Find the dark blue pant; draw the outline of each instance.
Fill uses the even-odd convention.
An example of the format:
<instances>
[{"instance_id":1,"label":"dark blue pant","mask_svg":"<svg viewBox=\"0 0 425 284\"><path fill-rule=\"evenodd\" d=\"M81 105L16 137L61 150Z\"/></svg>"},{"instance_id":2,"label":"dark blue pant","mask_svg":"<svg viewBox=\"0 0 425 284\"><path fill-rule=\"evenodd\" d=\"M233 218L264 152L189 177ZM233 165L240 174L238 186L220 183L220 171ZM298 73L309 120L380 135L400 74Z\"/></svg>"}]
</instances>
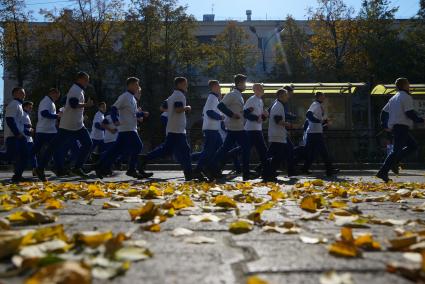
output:
<instances>
[{"instance_id":1,"label":"dark blue pant","mask_svg":"<svg viewBox=\"0 0 425 284\"><path fill-rule=\"evenodd\" d=\"M294 171L293 151L293 147L292 143L284 143L272 142L269 147L267 154L268 160L267 166L263 172L267 176L276 176L277 169L279 169L283 162L286 162L287 169L289 174Z\"/></svg>"},{"instance_id":2,"label":"dark blue pant","mask_svg":"<svg viewBox=\"0 0 425 284\"><path fill-rule=\"evenodd\" d=\"M409 131L409 127L404 125L394 125L392 132L394 137L393 149L386 158L384 163L380 170L381 173L387 174L392 167L400 162L402 158L406 157L409 154L416 151L418 147L416 141L412 136Z\"/></svg>"},{"instance_id":3,"label":"dark blue pant","mask_svg":"<svg viewBox=\"0 0 425 284\"><path fill-rule=\"evenodd\" d=\"M37 157L37 161L38 159L39 161L42 148L49 145L49 144L52 140L57 134L55 133L36 133L35 136L34 141L34 145L32 150L34 155ZM63 152L58 150L53 155L53 159L55 168L60 168L59 164L61 160L63 160L64 159L63 154L64 156Z\"/></svg>"},{"instance_id":4,"label":"dark blue pant","mask_svg":"<svg viewBox=\"0 0 425 284\"><path fill-rule=\"evenodd\" d=\"M143 144L137 132L135 131L127 131L125 132L119 132L116 142L112 144L109 150L104 154L99 162L99 168L102 170L109 170L119 157L125 154L130 154L128 165L128 170L133 172L136 168L138 161L138 156L141 152L143 148Z\"/></svg>"},{"instance_id":5,"label":"dark blue pant","mask_svg":"<svg viewBox=\"0 0 425 284\"><path fill-rule=\"evenodd\" d=\"M147 154L146 159L148 161L167 156L175 155L174 156L180 164L186 174L191 174L192 170L190 150L190 147L187 141L186 134L182 133L168 133L163 144L160 145L152 151Z\"/></svg>"},{"instance_id":6,"label":"dark blue pant","mask_svg":"<svg viewBox=\"0 0 425 284\"><path fill-rule=\"evenodd\" d=\"M71 145L68 143L73 143L75 144L77 140L80 142L81 146L79 149L77 156L76 154L75 168L82 168L90 152L92 146L92 142L89 133L85 127L84 127L79 130L73 131L60 128L57 134L54 139L52 139L46 151L39 161L39 167L44 169L54 153L59 149L64 149L64 145Z\"/></svg>"},{"instance_id":7,"label":"dark blue pant","mask_svg":"<svg viewBox=\"0 0 425 284\"><path fill-rule=\"evenodd\" d=\"M249 147L250 151L252 147L256 147L255 148L260 159L261 165L263 165L264 167L267 157L267 148L262 131L246 131L248 137Z\"/></svg>"},{"instance_id":8,"label":"dark blue pant","mask_svg":"<svg viewBox=\"0 0 425 284\"><path fill-rule=\"evenodd\" d=\"M242 130L243 131L227 131L227 135L225 140L222 146L218 150L215 155L211 164L215 170L222 170L218 167L224 160L228 154L229 151L233 148L236 143L241 147L242 151L242 158L243 170L244 175L249 173L249 164L250 152L249 145L247 137L246 132Z\"/></svg>"},{"instance_id":9,"label":"dark blue pant","mask_svg":"<svg viewBox=\"0 0 425 284\"><path fill-rule=\"evenodd\" d=\"M104 144L103 140L92 139L92 143L93 145L91 150L92 152L96 150L96 146L98 149L98 153L102 153L104 150Z\"/></svg>"},{"instance_id":10,"label":"dark blue pant","mask_svg":"<svg viewBox=\"0 0 425 284\"><path fill-rule=\"evenodd\" d=\"M15 177L21 177L25 169L28 159L29 155L27 142L25 137L16 138L18 137L8 137L6 140L6 152L0 154L0 159L7 161L14 161L14 173Z\"/></svg>"},{"instance_id":11,"label":"dark blue pant","mask_svg":"<svg viewBox=\"0 0 425 284\"><path fill-rule=\"evenodd\" d=\"M35 154L33 152L34 143L32 142L27 142L28 153L29 157L28 156L30 164L33 169L37 167L37 162Z\"/></svg>"},{"instance_id":12,"label":"dark blue pant","mask_svg":"<svg viewBox=\"0 0 425 284\"><path fill-rule=\"evenodd\" d=\"M218 130L205 130L203 131L204 135L204 142L203 149L201 153L198 161L197 168L201 170L210 165L211 162L214 156L218 149L222 146L223 142Z\"/></svg>"},{"instance_id":13,"label":"dark blue pant","mask_svg":"<svg viewBox=\"0 0 425 284\"><path fill-rule=\"evenodd\" d=\"M304 170L309 170L314 160L317 153L320 155L324 163L327 170L331 169L332 165L329 156L326 145L325 144L324 138L322 133L308 133L307 135L306 146L306 160L304 166Z\"/></svg>"}]
</instances>

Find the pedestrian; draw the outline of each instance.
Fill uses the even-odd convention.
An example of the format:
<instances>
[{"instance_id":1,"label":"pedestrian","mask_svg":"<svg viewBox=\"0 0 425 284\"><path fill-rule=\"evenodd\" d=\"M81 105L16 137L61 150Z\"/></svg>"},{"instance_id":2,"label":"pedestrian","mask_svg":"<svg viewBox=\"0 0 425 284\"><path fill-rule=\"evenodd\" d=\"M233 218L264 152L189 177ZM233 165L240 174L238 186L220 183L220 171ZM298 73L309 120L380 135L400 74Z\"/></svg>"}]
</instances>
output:
<instances>
[{"instance_id":1,"label":"pedestrian","mask_svg":"<svg viewBox=\"0 0 425 284\"><path fill-rule=\"evenodd\" d=\"M148 117L150 113L142 111L143 110L137 106L137 99L141 94L140 80L135 77L129 77L126 81L126 91L118 97L116 101L111 108L111 116L113 123L118 127L118 136L115 143L111 147L102 157L96 167L96 174L98 178L102 178L110 172L111 165L121 156L128 153L130 155L126 175L139 179L147 178L152 176L152 174L145 173L144 171L137 171L138 156L141 152L143 148L143 144L138 134L137 129L138 121L142 122L144 118Z\"/></svg>"},{"instance_id":2,"label":"pedestrian","mask_svg":"<svg viewBox=\"0 0 425 284\"><path fill-rule=\"evenodd\" d=\"M307 157L303 168L303 172L310 175L310 168L317 154L321 156L326 168L326 175L331 176L336 174L340 171L333 167L328 152L327 148L325 144L323 133L324 125L329 125L329 120L326 118L324 109L323 104L326 98L325 94L321 92L317 92L315 95L315 99L309 108L307 112L306 116L308 120L308 126L306 132L307 133L306 146Z\"/></svg>"},{"instance_id":3,"label":"pedestrian","mask_svg":"<svg viewBox=\"0 0 425 284\"><path fill-rule=\"evenodd\" d=\"M187 140L186 131L186 113L191 111L191 106L186 104L186 96L188 89L188 80L184 77L176 77L174 80L174 90L167 100L167 104L168 120L166 128L166 136L164 142L146 155L141 156L141 166L142 168L150 161L163 157L173 155L177 160L183 169L185 180L189 181L193 179L201 179L204 177L197 175L195 175L192 170L191 157L191 151Z\"/></svg>"},{"instance_id":4,"label":"pedestrian","mask_svg":"<svg viewBox=\"0 0 425 284\"><path fill-rule=\"evenodd\" d=\"M24 112L24 131L25 137L27 141L27 146L30 165L32 170L33 176L36 176L35 169L37 166L36 158L33 152L34 141L33 140L33 136L35 132L32 124L30 115L31 115L33 108L33 102L29 101L25 101L22 105Z\"/></svg>"},{"instance_id":5,"label":"pedestrian","mask_svg":"<svg viewBox=\"0 0 425 284\"><path fill-rule=\"evenodd\" d=\"M42 150L46 148L54 137L55 137L58 131L57 126L61 115L57 113L55 104L59 99L61 95L60 91L56 88L51 88L48 92L39 103L37 117L38 117L35 134L34 140L33 153L38 161L41 158ZM65 175L65 170L60 164L63 159L61 156L61 151L57 150L53 155L54 167L53 169L56 175L59 176Z\"/></svg>"},{"instance_id":6,"label":"pedestrian","mask_svg":"<svg viewBox=\"0 0 425 284\"><path fill-rule=\"evenodd\" d=\"M5 126L4 135L6 142L6 153L2 153L1 160L14 161L14 174L12 178L12 183L18 183L27 180L23 178L23 173L28 160L28 154L27 141L24 132L24 112L22 106L26 94L24 88L20 87L15 87L12 91L13 100L8 103L5 112Z\"/></svg>"},{"instance_id":7,"label":"pedestrian","mask_svg":"<svg viewBox=\"0 0 425 284\"><path fill-rule=\"evenodd\" d=\"M424 118L418 116L414 108L413 99L410 94L410 84L407 78L398 78L395 83L397 92L388 102L384 109L388 114L388 120L387 131L392 131L394 139L393 148L389 155L388 154L381 168L376 176L386 182L390 181L388 174L390 169L396 165L398 165L401 160L409 154L417 150L418 146L410 131L414 124L415 123L424 123Z\"/></svg>"},{"instance_id":8,"label":"pedestrian","mask_svg":"<svg viewBox=\"0 0 425 284\"><path fill-rule=\"evenodd\" d=\"M276 97L277 97L270 110L270 114L268 132L268 136L269 146L267 156L268 156L268 160L264 167L262 176L264 181L268 182L271 181L276 181L278 176L277 171L284 160L287 160L288 152L294 150L290 147L288 147L288 137L286 128L289 124L286 120L284 104L285 105L289 98L288 91L282 88L276 92ZM292 166L287 163L287 167L289 168Z\"/></svg>"},{"instance_id":9,"label":"pedestrian","mask_svg":"<svg viewBox=\"0 0 425 284\"><path fill-rule=\"evenodd\" d=\"M264 89L263 85L259 83L254 83L252 89L254 93L246 102L244 106L244 117L246 120L244 128L247 133L249 152L253 146L255 148L260 159L260 164L259 169L264 168L267 158L267 148L263 134L262 126L264 121L268 118L268 112L264 108L264 104L262 98L264 94Z\"/></svg>"},{"instance_id":10,"label":"pedestrian","mask_svg":"<svg viewBox=\"0 0 425 284\"><path fill-rule=\"evenodd\" d=\"M227 134L226 138L223 144L216 153L212 161L208 174L209 179L219 178L222 177L222 168L221 166L224 162L229 151L233 148L235 143L239 145L242 148L243 180L249 180L255 177L249 170L249 162L250 156L249 145L244 127L243 111L244 101L242 94L246 89L247 76L240 74L234 75L234 89L223 98L217 107L226 117L224 121L225 123Z\"/></svg>"},{"instance_id":11,"label":"pedestrian","mask_svg":"<svg viewBox=\"0 0 425 284\"><path fill-rule=\"evenodd\" d=\"M105 116L106 108L107 107L105 102L101 102L99 103L98 104L98 110L94 116L92 124L91 137L93 145L92 148L92 152L96 150L96 148L98 153L102 153L104 144L105 129L103 126L103 121Z\"/></svg>"},{"instance_id":12,"label":"pedestrian","mask_svg":"<svg viewBox=\"0 0 425 284\"><path fill-rule=\"evenodd\" d=\"M74 174L84 178L88 177L84 171L83 166L90 152L92 145L90 135L83 122L85 108L93 107L93 103L91 99L85 100L85 90L89 83L89 75L84 72L78 72L74 83L68 92L65 106L60 120L58 132L54 139L51 140L46 151L40 160L36 171L37 175L41 181L46 181L45 172L45 168L56 150L62 148L64 144L73 143L78 140L81 145L75 164L71 171Z\"/></svg>"},{"instance_id":13,"label":"pedestrian","mask_svg":"<svg viewBox=\"0 0 425 284\"><path fill-rule=\"evenodd\" d=\"M217 151L221 146L223 142L221 136L219 132L221 121L225 118L220 112L217 107L221 98L221 89L219 81L215 80L210 80L208 84L210 91L203 109L203 120L202 129L204 137L204 142L202 150L199 157L197 166L195 170L197 175L199 175L203 173L206 174L205 170L211 163L212 159Z\"/></svg>"}]
</instances>

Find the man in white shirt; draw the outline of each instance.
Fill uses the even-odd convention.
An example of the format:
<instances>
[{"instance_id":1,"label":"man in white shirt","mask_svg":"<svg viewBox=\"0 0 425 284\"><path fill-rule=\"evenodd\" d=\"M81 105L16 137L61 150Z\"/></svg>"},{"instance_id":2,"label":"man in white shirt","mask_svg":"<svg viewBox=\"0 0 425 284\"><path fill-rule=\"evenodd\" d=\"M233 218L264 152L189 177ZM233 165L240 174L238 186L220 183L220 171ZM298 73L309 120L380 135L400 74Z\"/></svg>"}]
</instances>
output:
<instances>
[{"instance_id":1,"label":"man in white shirt","mask_svg":"<svg viewBox=\"0 0 425 284\"><path fill-rule=\"evenodd\" d=\"M268 140L270 144L267 155L268 156L268 160L264 167L262 176L264 181L268 182L277 180L277 171L282 162L288 159L289 156L288 151L292 151L292 147L288 147L288 136L286 128L289 124L286 120L285 109L285 105L288 101L289 98L288 91L284 89L279 89L276 93L277 98L270 110L270 114L268 132ZM288 169L292 166L287 164Z\"/></svg>"},{"instance_id":2,"label":"man in white shirt","mask_svg":"<svg viewBox=\"0 0 425 284\"><path fill-rule=\"evenodd\" d=\"M149 117L149 113L143 111L138 107L136 98L138 98L141 91L141 88L139 84L140 80L135 77L129 77L126 82L127 91L118 97L116 101L111 108L111 116L113 123L118 127L118 136L116 141L108 151L101 158L96 168L96 174L100 179L110 172L111 165L116 161L119 156L128 153L130 156L126 175L139 179L144 179L153 175L143 172L137 172L138 155L139 155L143 148L143 144L137 132L137 123L143 121L143 118Z\"/></svg>"},{"instance_id":3,"label":"man in white shirt","mask_svg":"<svg viewBox=\"0 0 425 284\"><path fill-rule=\"evenodd\" d=\"M244 129L243 109L244 105L244 100L242 94L242 92L246 90L246 86L247 76L240 74L234 76L234 80L235 88L222 99L217 108L226 116L224 120L227 132L226 138L222 146L218 149L208 170L208 177L210 180L222 177L222 170L220 166L224 162L229 151L233 148L235 143L242 147L243 175L243 179L248 180L252 178L252 176L249 170L249 160L250 156L249 145L246 133Z\"/></svg>"},{"instance_id":4,"label":"man in white shirt","mask_svg":"<svg viewBox=\"0 0 425 284\"><path fill-rule=\"evenodd\" d=\"M186 131L186 112L191 112L191 107L186 104L186 94L188 90L188 82L186 78L182 77L176 77L174 80L175 91L167 98L167 104L168 120L166 128L166 135L165 142L150 152L145 156L141 156L141 170L149 160L151 161L161 157L173 155L183 168L185 179L187 181L201 177L193 175L191 162L190 147L187 140Z\"/></svg>"},{"instance_id":5,"label":"man in white shirt","mask_svg":"<svg viewBox=\"0 0 425 284\"><path fill-rule=\"evenodd\" d=\"M44 155L40 159L36 172L40 180L46 181L44 170L51 158L54 152L63 147L64 144L68 143L72 143L78 140L81 145L75 164L71 171L74 174L87 179L87 175L83 169L83 165L89 154L92 146L92 142L88 131L83 124L84 114L84 109L93 106L92 100L85 101L85 90L89 83L89 75L84 72L79 72L76 77L76 80L68 92L66 102L63 113L60 120L58 133L50 143Z\"/></svg>"},{"instance_id":6,"label":"man in white shirt","mask_svg":"<svg viewBox=\"0 0 425 284\"><path fill-rule=\"evenodd\" d=\"M264 89L262 84L257 83L252 86L254 93L246 102L244 106L244 118L246 119L245 126L245 130L247 134L249 145L249 150L254 146L261 161L260 168L264 168L267 157L267 147L264 138L262 128L262 123L266 120L268 116L268 112L264 108L264 104L262 98L264 94Z\"/></svg>"},{"instance_id":7,"label":"man in white shirt","mask_svg":"<svg viewBox=\"0 0 425 284\"><path fill-rule=\"evenodd\" d=\"M27 144L29 159L30 164L33 171L33 175L35 175L35 169L37 165L36 158L34 154L33 155L33 151L34 141L33 143L34 128L33 128L30 115L33 109L33 103L29 101L25 101L22 105L24 112L24 132L27 142Z\"/></svg>"},{"instance_id":8,"label":"man in white shirt","mask_svg":"<svg viewBox=\"0 0 425 284\"><path fill-rule=\"evenodd\" d=\"M27 142L24 131L24 112L22 106L23 101L25 97L25 90L21 87L15 87L12 91L13 100L8 103L5 110L5 124L4 135L6 142L6 153L0 159L5 160L14 161L14 174L12 178L12 183L18 183L26 180L22 177L28 158Z\"/></svg>"},{"instance_id":9,"label":"man in white shirt","mask_svg":"<svg viewBox=\"0 0 425 284\"><path fill-rule=\"evenodd\" d=\"M57 125L59 117L59 114L57 114L56 109L55 102L59 99L61 94L59 90L55 88L51 88L48 92L48 95L43 98L40 102L38 108L38 119L36 127L36 131L34 140L33 153L37 158L37 159L41 157L40 152L44 146L47 146L50 142L57 134ZM53 154L54 168L57 175L59 176L63 174L62 170L59 162L64 159L61 156L61 151L58 150Z\"/></svg>"},{"instance_id":10,"label":"man in white shirt","mask_svg":"<svg viewBox=\"0 0 425 284\"><path fill-rule=\"evenodd\" d=\"M102 102L98 103L98 110L95 115L93 119L92 125L91 136L92 142L93 144L92 151L95 151L97 147L97 149L98 153L102 153L104 144L105 129L103 126L104 115L106 111L106 104L105 102Z\"/></svg>"},{"instance_id":11,"label":"man in white shirt","mask_svg":"<svg viewBox=\"0 0 425 284\"><path fill-rule=\"evenodd\" d=\"M389 170L399 163L401 159L405 157L409 154L417 150L418 145L410 133L410 129L413 127L414 123L424 123L424 118L418 116L414 110L413 99L410 94L410 82L405 78L398 78L395 83L396 84L397 92L388 102L384 109L388 114L388 121L385 127L388 131L392 131L394 138L393 148L389 155L387 156L383 165L376 176L386 182L390 181L388 174Z\"/></svg>"},{"instance_id":12,"label":"man in white shirt","mask_svg":"<svg viewBox=\"0 0 425 284\"><path fill-rule=\"evenodd\" d=\"M328 120L325 117L324 109L322 105L326 98L325 94L321 92L317 92L315 95L315 101L311 105L307 112L306 116L308 120L308 126L306 132L307 133L306 146L307 157L303 168L303 172L309 174L311 166L317 153L321 156L326 168L326 175L330 176L334 175L340 171L337 169L333 168L325 143L323 135L323 127L328 124Z\"/></svg>"},{"instance_id":13,"label":"man in white shirt","mask_svg":"<svg viewBox=\"0 0 425 284\"><path fill-rule=\"evenodd\" d=\"M196 170L199 174L205 171L205 168L209 166L213 157L216 152L221 146L223 142L219 131L221 127L221 122L224 118L220 112L217 107L221 98L221 89L219 81L215 80L210 80L208 84L210 91L203 109L203 122L202 129L204 136L204 143L202 151L200 154Z\"/></svg>"}]
</instances>

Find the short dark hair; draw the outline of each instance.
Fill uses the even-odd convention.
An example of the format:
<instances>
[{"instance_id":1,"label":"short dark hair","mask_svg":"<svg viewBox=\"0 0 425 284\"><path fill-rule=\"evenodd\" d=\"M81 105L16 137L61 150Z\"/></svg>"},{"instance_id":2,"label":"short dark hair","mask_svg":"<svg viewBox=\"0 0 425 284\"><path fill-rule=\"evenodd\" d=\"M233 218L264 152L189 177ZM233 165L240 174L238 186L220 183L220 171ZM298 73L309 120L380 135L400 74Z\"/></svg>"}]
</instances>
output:
<instances>
[{"instance_id":1,"label":"short dark hair","mask_svg":"<svg viewBox=\"0 0 425 284\"><path fill-rule=\"evenodd\" d=\"M407 78L402 77L397 79L396 79L395 83L396 87L398 90L403 89L404 85L409 82Z\"/></svg>"},{"instance_id":2,"label":"short dark hair","mask_svg":"<svg viewBox=\"0 0 425 284\"><path fill-rule=\"evenodd\" d=\"M140 82L140 80L136 77L130 77L128 78L127 78L126 82L126 86L129 86L131 84Z\"/></svg>"},{"instance_id":3,"label":"short dark hair","mask_svg":"<svg viewBox=\"0 0 425 284\"><path fill-rule=\"evenodd\" d=\"M184 82L188 80L184 77L176 77L174 80L174 85L176 88L179 84Z\"/></svg>"},{"instance_id":4,"label":"short dark hair","mask_svg":"<svg viewBox=\"0 0 425 284\"><path fill-rule=\"evenodd\" d=\"M51 88L48 90L48 94L56 93L60 93L59 89L55 88Z\"/></svg>"},{"instance_id":5,"label":"short dark hair","mask_svg":"<svg viewBox=\"0 0 425 284\"><path fill-rule=\"evenodd\" d=\"M217 80L209 80L208 83L209 88L211 88L216 85L219 85L219 81Z\"/></svg>"},{"instance_id":6,"label":"short dark hair","mask_svg":"<svg viewBox=\"0 0 425 284\"><path fill-rule=\"evenodd\" d=\"M291 92L295 89L294 88L288 85L287 85L282 88L289 92Z\"/></svg>"},{"instance_id":7,"label":"short dark hair","mask_svg":"<svg viewBox=\"0 0 425 284\"><path fill-rule=\"evenodd\" d=\"M238 74L234 75L234 82L235 86L236 86L243 82L247 81L247 76L246 76L242 74Z\"/></svg>"},{"instance_id":8,"label":"short dark hair","mask_svg":"<svg viewBox=\"0 0 425 284\"><path fill-rule=\"evenodd\" d=\"M281 88L277 90L276 95L277 98L282 95L287 94L288 92L286 89L282 88Z\"/></svg>"},{"instance_id":9,"label":"short dark hair","mask_svg":"<svg viewBox=\"0 0 425 284\"><path fill-rule=\"evenodd\" d=\"M101 105L105 105L106 107L106 102L102 101L103 102L99 102L97 105L99 108Z\"/></svg>"},{"instance_id":10,"label":"short dark hair","mask_svg":"<svg viewBox=\"0 0 425 284\"><path fill-rule=\"evenodd\" d=\"M23 101L22 107L24 108L28 106L33 106L34 105L33 102L29 101L25 101L24 103Z\"/></svg>"},{"instance_id":11,"label":"short dark hair","mask_svg":"<svg viewBox=\"0 0 425 284\"><path fill-rule=\"evenodd\" d=\"M12 90L12 95L14 95L19 91L25 89L23 87L17 86L19 87L14 87Z\"/></svg>"},{"instance_id":12,"label":"short dark hair","mask_svg":"<svg viewBox=\"0 0 425 284\"><path fill-rule=\"evenodd\" d=\"M79 71L76 76L76 80L83 79L87 79L89 78L89 74L83 71Z\"/></svg>"},{"instance_id":13,"label":"short dark hair","mask_svg":"<svg viewBox=\"0 0 425 284\"><path fill-rule=\"evenodd\" d=\"M320 96L321 97L325 95L324 94L323 92L316 92L314 96L317 100Z\"/></svg>"}]
</instances>

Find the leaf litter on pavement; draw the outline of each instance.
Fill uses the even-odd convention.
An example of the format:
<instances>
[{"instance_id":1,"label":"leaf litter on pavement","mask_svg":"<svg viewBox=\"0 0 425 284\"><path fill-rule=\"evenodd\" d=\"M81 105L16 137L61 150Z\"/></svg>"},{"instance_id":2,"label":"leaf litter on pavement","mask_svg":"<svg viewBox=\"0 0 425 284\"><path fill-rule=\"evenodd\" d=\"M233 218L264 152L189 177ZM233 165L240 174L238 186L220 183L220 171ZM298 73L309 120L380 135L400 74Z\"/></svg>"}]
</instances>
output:
<instances>
[{"instance_id":1,"label":"leaf litter on pavement","mask_svg":"<svg viewBox=\"0 0 425 284\"><path fill-rule=\"evenodd\" d=\"M393 217L385 219L369 214L364 214L359 207L363 202L377 206L381 204L396 203L400 209L415 212L425 212L425 202L409 205L408 200L425 198L425 184L415 183L393 183L385 184L366 182L325 182L321 180L312 180L288 186L271 183L252 183L246 182L229 184L195 183L121 183L26 183L0 186L0 260L11 262L11 269L0 272L1 277L19 274L27 275L26 283L59 283L73 279L71 283L91 283L92 279L109 279L124 274L133 262L142 261L155 257L147 242L142 239L133 239L133 232L115 232L106 230L84 231L68 234L60 221L60 212L75 204L82 206L96 206L102 210L121 210L140 232L151 233L162 233L161 224L176 216L187 218L188 224L208 226L220 223L226 224L230 234L246 234L255 231L261 234L277 233L298 235L297 239L308 250L311 245L327 248L330 257L357 258L370 251L402 252L405 262L387 262L387 271L417 281L425 280L425 221L418 219L404 220ZM192 245L214 245L218 239L198 234L195 230L178 227L168 233L177 241ZM328 232L310 231L306 225L310 222L332 222L339 232L335 236ZM289 220L275 219L269 212L281 212L285 206L298 206L298 215ZM349 283L350 275L330 272L321 278L321 283ZM374 226L393 227L394 237L374 235L369 229ZM267 283L254 276L248 279L250 283Z\"/></svg>"}]
</instances>

